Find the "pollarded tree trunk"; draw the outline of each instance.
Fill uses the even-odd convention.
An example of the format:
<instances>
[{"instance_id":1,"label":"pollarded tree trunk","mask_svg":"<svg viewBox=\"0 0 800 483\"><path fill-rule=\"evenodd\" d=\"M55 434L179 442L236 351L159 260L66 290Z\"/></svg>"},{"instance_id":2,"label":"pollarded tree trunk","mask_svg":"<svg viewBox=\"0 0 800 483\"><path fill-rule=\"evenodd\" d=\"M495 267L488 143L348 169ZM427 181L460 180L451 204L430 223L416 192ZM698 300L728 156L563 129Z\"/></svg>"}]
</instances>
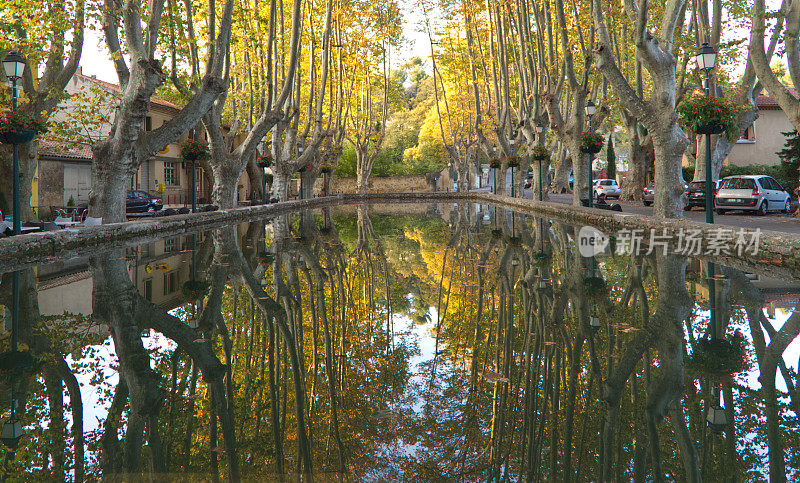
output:
<instances>
[{"instance_id":1,"label":"pollarded tree trunk","mask_svg":"<svg viewBox=\"0 0 800 483\"><path fill-rule=\"evenodd\" d=\"M302 191L301 198L306 199L313 198L314 194L314 186L317 180L318 176L318 172L313 169L307 169L300 172L301 186Z\"/></svg>"},{"instance_id":2,"label":"pollarded tree trunk","mask_svg":"<svg viewBox=\"0 0 800 483\"><path fill-rule=\"evenodd\" d=\"M377 153L377 146L374 152L370 153L367 146L364 148L358 145L355 146L357 168L356 171L356 192L361 193L368 193L368 180L371 175L374 159Z\"/></svg>"},{"instance_id":3,"label":"pollarded tree trunk","mask_svg":"<svg viewBox=\"0 0 800 483\"><path fill-rule=\"evenodd\" d=\"M126 192L129 188L134 164L134 153L132 149L115 148L115 145L125 144L109 138L92 146L93 156L91 183L92 188L89 195L90 216L102 218L105 223L125 221L126 203Z\"/></svg>"},{"instance_id":4,"label":"pollarded tree trunk","mask_svg":"<svg viewBox=\"0 0 800 483\"><path fill-rule=\"evenodd\" d=\"M566 193L571 191L569 184L569 177L572 170L572 157L567 155L565 148L558 148L558 156L555 165L554 177L552 182L551 191L554 193Z\"/></svg>"},{"instance_id":5,"label":"pollarded tree trunk","mask_svg":"<svg viewBox=\"0 0 800 483\"><path fill-rule=\"evenodd\" d=\"M688 140L682 130L673 121L671 130L666 130L666 136L654 135L653 140L655 154L657 162L655 164L655 195L654 216L666 218L678 218L683 211L683 176L681 166L683 154L688 144Z\"/></svg>"},{"instance_id":6,"label":"pollarded tree trunk","mask_svg":"<svg viewBox=\"0 0 800 483\"><path fill-rule=\"evenodd\" d=\"M221 209L231 209L237 207L237 191L238 183L242 173L236 170L233 166L226 164L221 166L212 164L213 184L211 197L214 203Z\"/></svg>"},{"instance_id":7,"label":"pollarded tree trunk","mask_svg":"<svg viewBox=\"0 0 800 483\"><path fill-rule=\"evenodd\" d=\"M645 134L646 130L642 128L636 118L622 110L623 120L629 139L629 168L627 177L621 188L620 200L629 201L640 201L642 198L643 190L647 185L648 172L653 162L653 149L650 135Z\"/></svg>"},{"instance_id":8,"label":"pollarded tree trunk","mask_svg":"<svg viewBox=\"0 0 800 483\"><path fill-rule=\"evenodd\" d=\"M530 167L533 174L531 180L531 189L533 193L533 199L538 201L539 197L540 181L541 179L542 198L543 201L549 201L548 190L548 183L547 176L549 172L550 162L549 160L537 161L539 160L532 160ZM539 176L541 171L541 177L541 178ZM541 170L540 172L540 164L541 166Z\"/></svg>"},{"instance_id":9,"label":"pollarded tree trunk","mask_svg":"<svg viewBox=\"0 0 800 483\"><path fill-rule=\"evenodd\" d=\"M273 169L273 183L271 187L271 195L280 201L284 201L288 200L289 194L289 185L291 178L291 176L281 169Z\"/></svg>"}]
</instances>

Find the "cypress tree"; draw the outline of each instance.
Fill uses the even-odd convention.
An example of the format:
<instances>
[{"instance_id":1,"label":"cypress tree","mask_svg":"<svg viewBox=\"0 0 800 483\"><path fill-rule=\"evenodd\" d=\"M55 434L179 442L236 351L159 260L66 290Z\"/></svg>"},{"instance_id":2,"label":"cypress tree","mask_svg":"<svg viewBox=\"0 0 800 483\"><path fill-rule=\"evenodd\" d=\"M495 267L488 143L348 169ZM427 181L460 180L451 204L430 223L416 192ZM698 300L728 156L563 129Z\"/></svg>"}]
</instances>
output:
<instances>
[{"instance_id":1,"label":"cypress tree","mask_svg":"<svg viewBox=\"0 0 800 483\"><path fill-rule=\"evenodd\" d=\"M606 170L607 178L612 179L616 179L616 160L613 143L613 135L609 135L608 139L607 150L607 168Z\"/></svg>"}]
</instances>

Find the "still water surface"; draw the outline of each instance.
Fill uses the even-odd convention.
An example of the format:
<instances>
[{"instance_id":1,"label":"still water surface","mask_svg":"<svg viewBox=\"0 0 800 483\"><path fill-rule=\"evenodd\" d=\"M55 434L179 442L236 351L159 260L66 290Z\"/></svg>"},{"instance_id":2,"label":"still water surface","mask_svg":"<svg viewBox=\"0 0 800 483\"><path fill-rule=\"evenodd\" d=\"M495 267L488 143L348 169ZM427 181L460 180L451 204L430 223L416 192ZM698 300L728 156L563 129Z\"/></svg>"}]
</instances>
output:
<instances>
[{"instance_id":1,"label":"still water surface","mask_svg":"<svg viewBox=\"0 0 800 483\"><path fill-rule=\"evenodd\" d=\"M474 205L405 205L316 210L64 260L56 259L18 272L20 291L15 305L10 273L3 274L0 289L3 323L0 383L0 406L4 420L18 420L23 433L14 452L6 451L3 474L21 480L82 480L169 477L190 480L295 478L304 473L362 481L631 481L719 481L798 480L800 466L797 422L800 315L793 313L800 297L800 281L788 272L776 278L717 265L713 285L715 311L710 311L707 263L674 255L649 254L581 256L574 243L577 227ZM12 311L17 306L19 325L12 331Z\"/></svg>"}]
</instances>

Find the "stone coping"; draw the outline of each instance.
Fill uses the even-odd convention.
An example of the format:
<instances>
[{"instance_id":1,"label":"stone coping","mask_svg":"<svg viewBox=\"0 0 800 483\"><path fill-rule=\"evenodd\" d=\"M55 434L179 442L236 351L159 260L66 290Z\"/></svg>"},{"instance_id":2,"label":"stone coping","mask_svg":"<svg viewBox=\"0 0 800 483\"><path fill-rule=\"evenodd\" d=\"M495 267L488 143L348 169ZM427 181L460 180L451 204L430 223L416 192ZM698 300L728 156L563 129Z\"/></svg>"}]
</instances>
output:
<instances>
[{"instance_id":1,"label":"stone coping","mask_svg":"<svg viewBox=\"0 0 800 483\"><path fill-rule=\"evenodd\" d=\"M720 227L683 219L663 219L583 207L511 197L482 192L419 192L415 193L352 193L265 205L241 207L229 210L142 219L98 226L27 234L0 239L0 270L7 271L57 258L66 258L137 243L145 243L184 233L211 230L228 224L272 217L306 208L315 208L345 204L375 203L471 202L504 206L531 215L538 215L572 225L591 225L610 235L622 229L663 230L674 236L680 230L699 230L703 237L708 237ZM778 277L800 278L800 235L762 230L758 255L754 257L719 256L709 258L717 263Z\"/></svg>"},{"instance_id":2,"label":"stone coping","mask_svg":"<svg viewBox=\"0 0 800 483\"><path fill-rule=\"evenodd\" d=\"M697 230L703 239L712 238L719 229L732 230L737 233L741 228L724 225L712 225L685 219L665 219L587 207L577 207L560 203L516 198L485 193L475 193L475 200L486 204L500 205L529 214L542 215L546 218L561 221L574 226L590 225L610 235L622 230L644 230L648 237L651 229L657 229L660 236L663 229L672 240L677 240L677 235L681 230L685 232ZM768 276L800 279L800 235L768 230L760 230L758 254L741 256L730 255L704 256L699 258L735 268ZM751 232L755 229L745 229Z\"/></svg>"}]
</instances>

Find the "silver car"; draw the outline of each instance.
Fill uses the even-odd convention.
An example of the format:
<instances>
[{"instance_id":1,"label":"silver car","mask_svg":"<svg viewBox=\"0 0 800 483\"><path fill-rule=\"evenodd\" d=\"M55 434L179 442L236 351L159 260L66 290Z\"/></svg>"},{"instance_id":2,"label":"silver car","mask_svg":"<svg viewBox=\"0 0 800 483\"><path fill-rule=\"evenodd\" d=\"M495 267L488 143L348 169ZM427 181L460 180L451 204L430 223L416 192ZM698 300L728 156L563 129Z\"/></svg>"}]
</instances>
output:
<instances>
[{"instance_id":1,"label":"silver car","mask_svg":"<svg viewBox=\"0 0 800 483\"><path fill-rule=\"evenodd\" d=\"M787 213L791 211L790 194L772 177L763 175L746 175L744 176L733 176L725 178L717 194L716 201L716 210L719 215L731 210L738 210L753 211L761 215L765 215L770 211L781 211Z\"/></svg>"},{"instance_id":2,"label":"silver car","mask_svg":"<svg viewBox=\"0 0 800 483\"><path fill-rule=\"evenodd\" d=\"M619 198L621 193L620 188L615 179L599 179L594 181L594 196L598 198L602 197L609 198Z\"/></svg>"}]
</instances>

